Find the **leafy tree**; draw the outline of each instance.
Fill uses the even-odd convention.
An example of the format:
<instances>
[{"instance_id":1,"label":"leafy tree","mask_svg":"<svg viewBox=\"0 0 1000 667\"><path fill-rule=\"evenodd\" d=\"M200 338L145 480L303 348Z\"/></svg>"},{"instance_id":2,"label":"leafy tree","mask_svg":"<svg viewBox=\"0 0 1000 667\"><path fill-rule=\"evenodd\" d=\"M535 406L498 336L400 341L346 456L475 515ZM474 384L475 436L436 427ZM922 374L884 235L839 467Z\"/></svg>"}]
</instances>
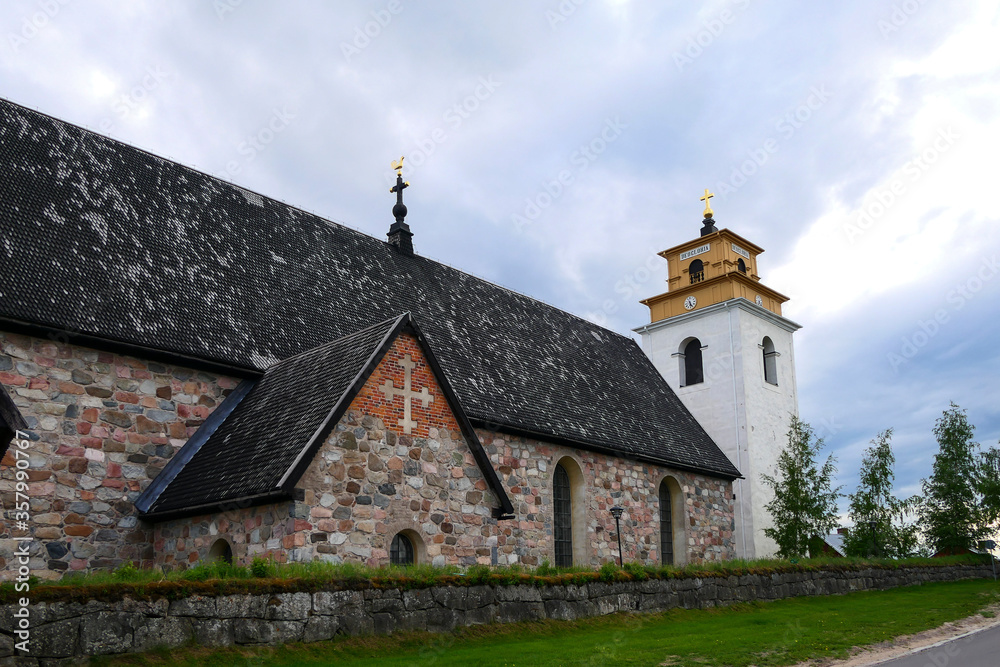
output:
<instances>
[{"instance_id":1,"label":"leafy tree","mask_svg":"<svg viewBox=\"0 0 1000 667\"><path fill-rule=\"evenodd\" d=\"M833 489L831 483L836 471L834 456L830 456L822 467L817 467L818 454L823 445L823 439L816 439L813 429L793 415L791 420L787 446L779 455L777 465L777 477L762 474L762 480L774 491L774 499L766 505L775 526L764 529L765 535L776 542L781 556L790 558L804 556L817 536L827 534L837 523L837 501L840 487Z\"/></svg>"},{"instance_id":2,"label":"leafy tree","mask_svg":"<svg viewBox=\"0 0 1000 667\"><path fill-rule=\"evenodd\" d=\"M892 428L878 434L866 451L861 467L859 484L855 493L850 495L849 515L855 527L846 534L844 541L846 554L850 556L875 556L898 558L912 555L917 549L917 525L906 521L907 514L915 505L918 499L899 500L892 493L894 477L893 467L895 459L891 446Z\"/></svg>"},{"instance_id":3,"label":"leafy tree","mask_svg":"<svg viewBox=\"0 0 1000 667\"><path fill-rule=\"evenodd\" d=\"M993 447L982 454L980 461L978 490L982 497L981 506L983 513L983 521L987 528L987 532L996 535L1000 528L1000 476L1000 449Z\"/></svg>"},{"instance_id":4,"label":"leafy tree","mask_svg":"<svg viewBox=\"0 0 1000 667\"><path fill-rule=\"evenodd\" d=\"M923 480L924 500L919 511L927 540L935 551L956 551L976 547L978 541L989 533L988 524L989 512L980 505L981 491L985 486L983 471L993 455L988 452L985 461L979 455L979 444L973 441L974 428L968 421L965 410L952 403L935 425L934 433L941 449L935 457L931 478Z\"/></svg>"}]
</instances>

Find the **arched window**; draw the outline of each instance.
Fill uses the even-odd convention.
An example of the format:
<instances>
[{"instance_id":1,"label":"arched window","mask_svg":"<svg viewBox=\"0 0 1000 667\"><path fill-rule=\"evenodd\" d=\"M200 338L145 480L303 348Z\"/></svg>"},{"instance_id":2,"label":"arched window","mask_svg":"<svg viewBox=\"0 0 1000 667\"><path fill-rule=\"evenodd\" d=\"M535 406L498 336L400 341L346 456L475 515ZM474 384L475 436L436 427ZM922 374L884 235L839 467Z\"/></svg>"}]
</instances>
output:
<instances>
[{"instance_id":1,"label":"arched window","mask_svg":"<svg viewBox=\"0 0 1000 667\"><path fill-rule=\"evenodd\" d=\"M553 537L555 553L555 566L560 567L570 567L573 563L572 496L569 476L562 464L557 464L555 470L553 481Z\"/></svg>"},{"instance_id":2,"label":"arched window","mask_svg":"<svg viewBox=\"0 0 1000 667\"><path fill-rule=\"evenodd\" d=\"M393 537L390 548L390 562L394 565L411 565L415 563L415 552L413 544L410 538L401 532Z\"/></svg>"},{"instance_id":3,"label":"arched window","mask_svg":"<svg viewBox=\"0 0 1000 667\"><path fill-rule=\"evenodd\" d=\"M703 263L700 259L696 259L691 262L689 268L690 282L692 284L700 282L704 280L704 268Z\"/></svg>"},{"instance_id":4,"label":"arched window","mask_svg":"<svg viewBox=\"0 0 1000 667\"><path fill-rule=\"evenodd\" d=\"M558 460L553 468L552 487L552 537L553 545L552 558L557 567L587 564L591 559L589 548L587 509L589 505L583 471L580 464L571 456L565 456Z\"/></svg>"},{"instance_id":5,"label":"arched window","mask_svg":"<svg viewBox=\"0 0 1000 667\"><path fill-rule=\"evenodd\" d=\"M661 563L665 565L684 565L686 561L686 544L684 510L684 495L680 486L675 478L668 476L661 481L658 494L659 504L660 553L661 557Z\"/></svg>"},{"instance_id":6,"label":"arched window","mask_svg":"<svg viewBox=\"0 0 1000 667\"><path fill-rule=\"evenodd\" d=\"M742 258L737 260L738 261L737 265L738 269L741 273L746 274L747 272L747 268L746 264Z\"/></svg>"},{"instance_id":7,"label":"arched window","mask_svg":"<svg viewBox=\"0 0 1000 667\"><path fill-rule=\"evenodd\" d=\"M674 565L673 540L673 529L670 491L665 480L660 484L659 493L660 543L661 562L665 565Z\"/></svg>"},{"instance_id":8,"label":"arched window","mask_svg":"<svg viewBox=\"0 0 1000 667\"><path fill-rule=\"evenodd\" d=\"M704 379L702 353L700 341L696 338L692 338L682 345L680 355L682 359L680 366L681 373L680 382L680 386L687 386L702 383Z\"/></svg>"},{"instance_id":9,"label":"arched window","mask_svg":"<svg viewBox=\"0 0 1000 667\"><path fill-rule=\"evenodd\" d=\"M776 365L776 359L779 355L775 350L774 345L769 337L764 337L761 345L763 357L764 378L767 383L777 386L778 385Z\"/></svg>"},{"instance_id":10,"label":"arched window","mask_svg":"<svg viewBox=\"0 0 1000 667\"><path fill-rule=\"evenodd\" d=\"M213 562L224 562L231 565L233 562L233 555L231 546L227 540L220 538L214 542L209 552L209 560Z\"/></svg>"}]
</instances>

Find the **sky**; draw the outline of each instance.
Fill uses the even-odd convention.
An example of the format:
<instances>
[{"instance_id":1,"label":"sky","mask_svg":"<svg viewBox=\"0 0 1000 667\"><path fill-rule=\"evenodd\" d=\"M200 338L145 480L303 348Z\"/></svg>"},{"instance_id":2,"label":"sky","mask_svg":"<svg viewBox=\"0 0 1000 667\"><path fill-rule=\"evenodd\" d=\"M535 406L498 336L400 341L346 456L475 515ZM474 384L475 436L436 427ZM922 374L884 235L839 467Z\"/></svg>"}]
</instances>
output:
<instances>
[{"instance_id":1,"label":"sky","mask_svg":"<svg viewBox=\"0 0 1000 667\"><path fill-rule=\"evenodd\" d=\"M892 427L898 496L917 494L938 449L931 429L951 401L966 409L984 447L1000 441L1000 224L995 176L1000 134L1000 6L989 1L857 0L811 4L746 0L687 3L592 0L485 2L176 0L172 2L77 0L5 0L0 6L0 96L131 144L383 239L392 221L391 161L405 155L406 201L416 251L629 335L650 318L639 300L665 291L666 262L655 253L698 236L704 188L712 190L716 222L767 249L759 264L763 283L790 297L782 313L802 326L795 339L800 412L837 458L839 484L852 493L865 447L878 432Z\"/></svg>"}]
</instances>

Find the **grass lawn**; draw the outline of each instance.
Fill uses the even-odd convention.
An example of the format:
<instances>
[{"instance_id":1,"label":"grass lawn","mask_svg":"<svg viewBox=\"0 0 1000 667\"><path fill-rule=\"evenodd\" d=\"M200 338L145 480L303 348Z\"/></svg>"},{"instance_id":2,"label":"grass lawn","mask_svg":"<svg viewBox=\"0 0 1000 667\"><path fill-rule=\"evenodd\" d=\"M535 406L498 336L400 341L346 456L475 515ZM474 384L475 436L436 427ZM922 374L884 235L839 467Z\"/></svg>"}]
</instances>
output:
<instances>
[{"instance_id":1,"label":"grass lawn","mask_svg":"<svg viewBox=\"0 0 1000 667\"><path fill-rule=\"evenodd\" d=\"M224 666L307 665L466 665L485 666L574 665L673 665L678 667L790 665L809 658L846 655L850 648L924 630L976 613L984 606L1000 600L1000 586L989 579L899 588L882 592L864 592L841 596L799 598L705 610L673 610L665 613L636 615L621 614L571 622L551 621L471 627L452 634L410 633L273 647L216 649L190 648L109 659L94 659L94 664Z\"/></svg>"}]
</instances>

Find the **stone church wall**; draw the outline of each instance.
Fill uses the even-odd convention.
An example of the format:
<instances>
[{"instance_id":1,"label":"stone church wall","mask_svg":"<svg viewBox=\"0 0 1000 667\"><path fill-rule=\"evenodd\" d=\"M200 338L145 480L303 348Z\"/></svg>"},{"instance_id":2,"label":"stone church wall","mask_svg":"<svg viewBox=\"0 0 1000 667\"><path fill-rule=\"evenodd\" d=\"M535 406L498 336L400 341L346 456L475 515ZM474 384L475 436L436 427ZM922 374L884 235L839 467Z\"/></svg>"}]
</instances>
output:
<instances>
[{"instance_id":1,"label":"stone church wall","mask_svg":"<svg viewBox=\"0 0 1000 667\"><path fill-rule=\"evenodd\" d=\"M681 494L682 514L673 516L674 532L682 532L680 540L674 540L675 563L696 563L734 558L732 483L723 480L531 439L484 431L478 433L508 490L518 516L516 527L503 529L503 537L518 536L514 541L500 545L509 561L537 565L543 560L555 561L551 535L553 517L552 484L555 464L561 461L565 467L577 467L582 479L571 479L571 485L580 485L585 512L573 514L583 519L586 527L583 547L587 564L596 566L617 559L618 549L615 522L609 511L615 504L625 509L621 519L622 552L625 561L660 563L659 486L666 479L674 479Z\"/></svg>"},{"instance_id":2,"label":"stone church wall","mask_svg":"<svg viewBox=\"0 0 1000 667\"><path fill-rule=\"evenodd\" d=\"M625 560L659 563L659 485L668 476L677 484L679 516L675 516L677 563L732 559L733 499L730 482L529 439L511 437L487 430L477 432L515 507L515 519L498 521L490 511L498 505L415 339L405 333L396 340L322 447L298 484L305 502L276 504L215 517L206 516L167 522L157 528L157 553L162 543L183 545L164 557L178 563L206 556L217 539L229 540L234 558L243 562L253 555L272 555L277 561L302 560L352 561L381 566L389 561L389 544L395 534L403 530L416 549L416 560L437 565L514 564L538 565L543 561L556 562L552 538L552 477L557 462L575 470L574 522L578 530L573 563L592 567L617 558L617 536L609 508L617 504L625 508L622 524L622 548ZM412 365L412 387L426 387L432 399L425 405L414 399L412 432L406 436L399 425L402 401L387 400L383 385L404 386L403 361Z\"/></svg>"},{"instance_id":3,"label":"stone church wall","mask_svg":"<svg viewBox=\"0 0 1000 667\"><path fill-rule=\"evenodd\" d=\"M622 538L624 559L659 564L659 484L672 477L681 496L675 518L677 563L732 559L733 500L730 482L481 429L478 434L515 507L515 519L497 521L490 510L498 505L415 339L404 334L393 345L322 447L296 487L303 491L303 502L274 504L221 514L165 522L156 527L157 562L168 565L208 558L212 545L221 538L229 542L235 560L246 563L254 555L272 556L278 561L351 561L377 565L388 563L391 538L402 530L414 545L417 561L442 565L505 564L521 563L532 566L555 561L552 540L552 478L557 461L577 470L578 501L573 513L579 529L574 564L594 566L617 558L617 536L609 507L623 505ZM403 359L412 364L412 387L426 387L432 400L425 406L414 399L412 432L407 436L397 423L403 411L381 389L386 382L403 387Z\"/></svg>"},{"instance_id":4,"label":"stone church wall","mask_svg":"<svg viewBox=\"0 0 1000 667\"><path fill-rule=\"evenodd\" d=\"M153 563L152 530L137 519L133 501L238 381L232 378L138 359L44 339L0 332L0 382L13 398L34 437L29 446L30 529L33 536L30 567L34 575L54 579L67 571L114 568L124 560ZM8 566L15 546L13 536L20 535L11 517L15 499L14 455L9 451L0 470L0 495L5 513L0 529L0 578L8 578L17 572Z\"/></svg>"},{"instance_id":5,"label":"stone church wall","mask_svg":"<svg viewBox=\"0 0 1000 667\"><path fill-rule=\"evenodd\" d=\"M404 530L416 547L418 562L464 565L555 562L552 529L552 477L557 461L578 472L574 517L580 531L574 563L597 566L618 556L611 505L623 505L622 544L626 560L659 563L659 483L669 477L680 495L674 516L677 562L715 561L732 557L733 496L730 482L488 430L477 432L514 505L516 519L497 521L490 512L498 504L414 338L399 337L323 446L298 485L305 497L299 502L284 502L150 524L137 520L133 501L239 381L232 378L14 334L0 334L0 382L9 388L32 433L30 480L32 547L31 570L40 577L55 578L69 570L110 569L127 560L180 568L209 557L219 539L227 541L237 562L248 563L253 556L273 556L277 561L318 559L386 564L390 540ZM380 389L387 382L403 387L402 361L407 354L413 362L413 387L427 387L434 401L412 401L415 426L408 435L398 423L401 415ZM7 566L15 548L13 523L7 516L0 530L0 578L14 574ZM0 477L0 497L6 510L14 506L13 456L7 455Z\"/></svg>"}]
</instances>

